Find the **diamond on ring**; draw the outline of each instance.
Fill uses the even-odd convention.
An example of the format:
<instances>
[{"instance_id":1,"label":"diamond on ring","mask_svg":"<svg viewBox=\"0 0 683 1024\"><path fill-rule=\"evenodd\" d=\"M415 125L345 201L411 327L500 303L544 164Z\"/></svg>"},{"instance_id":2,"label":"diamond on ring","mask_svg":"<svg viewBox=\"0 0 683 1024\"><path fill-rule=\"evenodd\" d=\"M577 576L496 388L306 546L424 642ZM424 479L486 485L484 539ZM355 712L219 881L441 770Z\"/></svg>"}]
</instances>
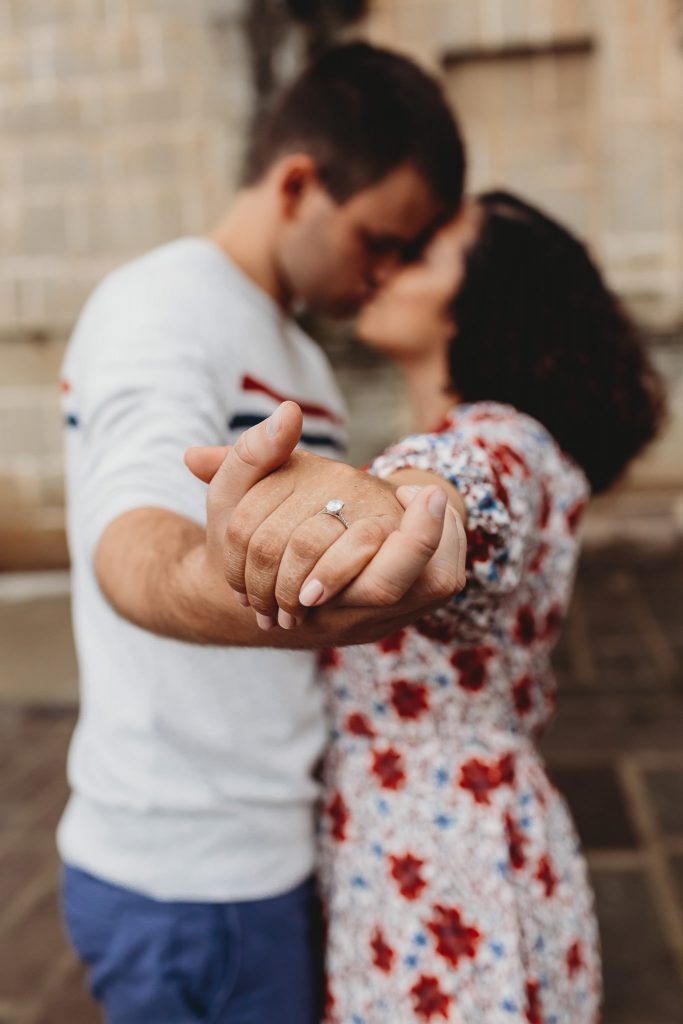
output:
<instances>
[{"instance_id":1,"label":"diamond on ring","mask_svg":"<svg viewBox=\"0 0 683 1024\"><path fill-rule=\"evenodd\" d=\"M340 499L332 499L326 503L320 514L327 514L339 520L347 530L349 525L342 511L344 509L345 503Z\"/></svg>"}]
</instances>

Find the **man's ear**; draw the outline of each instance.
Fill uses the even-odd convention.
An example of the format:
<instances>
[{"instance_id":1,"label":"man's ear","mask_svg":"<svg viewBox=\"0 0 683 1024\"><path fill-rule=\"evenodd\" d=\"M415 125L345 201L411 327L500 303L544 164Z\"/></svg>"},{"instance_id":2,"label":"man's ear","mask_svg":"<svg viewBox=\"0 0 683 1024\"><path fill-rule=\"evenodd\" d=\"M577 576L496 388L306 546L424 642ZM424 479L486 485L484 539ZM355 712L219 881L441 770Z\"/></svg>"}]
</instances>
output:
<instances>
[{"instance_id":1,"label":"man's ear","mask_svg":"<svg viewBox=\"0 0 683 1024\"><path fill-rule=\"evenodd\" d=\"M319 176L317 163L307 154L292 154L283 158L279 163L277 169L277 185L282 214L287 219L292 219L296 216L303 202L312 189L319 186Z\"/></svg>"}]
</instances>

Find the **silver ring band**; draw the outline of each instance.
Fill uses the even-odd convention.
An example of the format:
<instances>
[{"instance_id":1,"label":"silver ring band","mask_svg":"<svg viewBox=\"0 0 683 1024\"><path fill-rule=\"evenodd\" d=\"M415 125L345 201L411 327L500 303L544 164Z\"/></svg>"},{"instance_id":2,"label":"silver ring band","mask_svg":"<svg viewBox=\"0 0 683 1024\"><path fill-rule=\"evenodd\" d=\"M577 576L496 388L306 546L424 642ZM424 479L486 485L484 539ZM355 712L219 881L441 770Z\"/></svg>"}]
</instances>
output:
<instances>
[{"instance_id":1,"label":"silver ring band","mask_svg":"<svg viewBox=\"0 0 683 1024\"><path fill-rule=\"evenodd\" d=\"M342 511L345 504L341 499L332 499L321 509L319 514L326 514L332 516L342 523L345 528L349 530L349 525Z\"/></svg>"}]
</instances>

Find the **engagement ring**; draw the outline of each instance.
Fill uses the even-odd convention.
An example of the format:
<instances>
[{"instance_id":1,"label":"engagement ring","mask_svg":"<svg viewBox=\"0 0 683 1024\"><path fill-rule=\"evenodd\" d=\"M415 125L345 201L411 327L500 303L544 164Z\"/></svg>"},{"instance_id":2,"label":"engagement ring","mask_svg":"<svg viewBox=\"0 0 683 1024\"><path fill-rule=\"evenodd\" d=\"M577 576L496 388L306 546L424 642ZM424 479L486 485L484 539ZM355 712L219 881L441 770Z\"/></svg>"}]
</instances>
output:
<instances>
[{"instance_id":1,"label":"engagement ring","mask_svg":"<svg viewBox=\"0 0 683 1024\"><path fill-rule=\"evenodd\" d=\"M319 514L326 514L332 516L340 521L346 529L349 529L349 525L342 511L345 504L341 499L332 499L326 503L323 509L321 509Z\"/></svg>"}]
</instances>

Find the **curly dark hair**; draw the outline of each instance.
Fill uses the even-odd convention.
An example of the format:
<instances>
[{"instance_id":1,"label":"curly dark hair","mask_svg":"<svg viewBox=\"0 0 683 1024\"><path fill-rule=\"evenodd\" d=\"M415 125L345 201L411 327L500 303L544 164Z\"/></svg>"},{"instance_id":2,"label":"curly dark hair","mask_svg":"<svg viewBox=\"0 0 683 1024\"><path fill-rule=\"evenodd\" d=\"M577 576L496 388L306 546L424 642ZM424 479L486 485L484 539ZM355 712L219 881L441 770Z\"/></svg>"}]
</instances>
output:
<instances>
[{"instance_id":1,"label":"curly dark hair","mask_svg":"<svg viewBox=\"0 0 683 1024\"><path fill-rule=\"evenodd\" d=\"M458 332L448 351L452 384L462 402L489 400L507 403L535 418L548 429L563 450L583 468L595 493L602 491L618 478L631 459L656 435L665 411L662 381L652 365L631 320L607 286L583 244L559 224L523 200L507 192L495 191L477 197L483 216L478 237L466 255L464 281L450 309Z\"/></svg>"}]
</instances>

